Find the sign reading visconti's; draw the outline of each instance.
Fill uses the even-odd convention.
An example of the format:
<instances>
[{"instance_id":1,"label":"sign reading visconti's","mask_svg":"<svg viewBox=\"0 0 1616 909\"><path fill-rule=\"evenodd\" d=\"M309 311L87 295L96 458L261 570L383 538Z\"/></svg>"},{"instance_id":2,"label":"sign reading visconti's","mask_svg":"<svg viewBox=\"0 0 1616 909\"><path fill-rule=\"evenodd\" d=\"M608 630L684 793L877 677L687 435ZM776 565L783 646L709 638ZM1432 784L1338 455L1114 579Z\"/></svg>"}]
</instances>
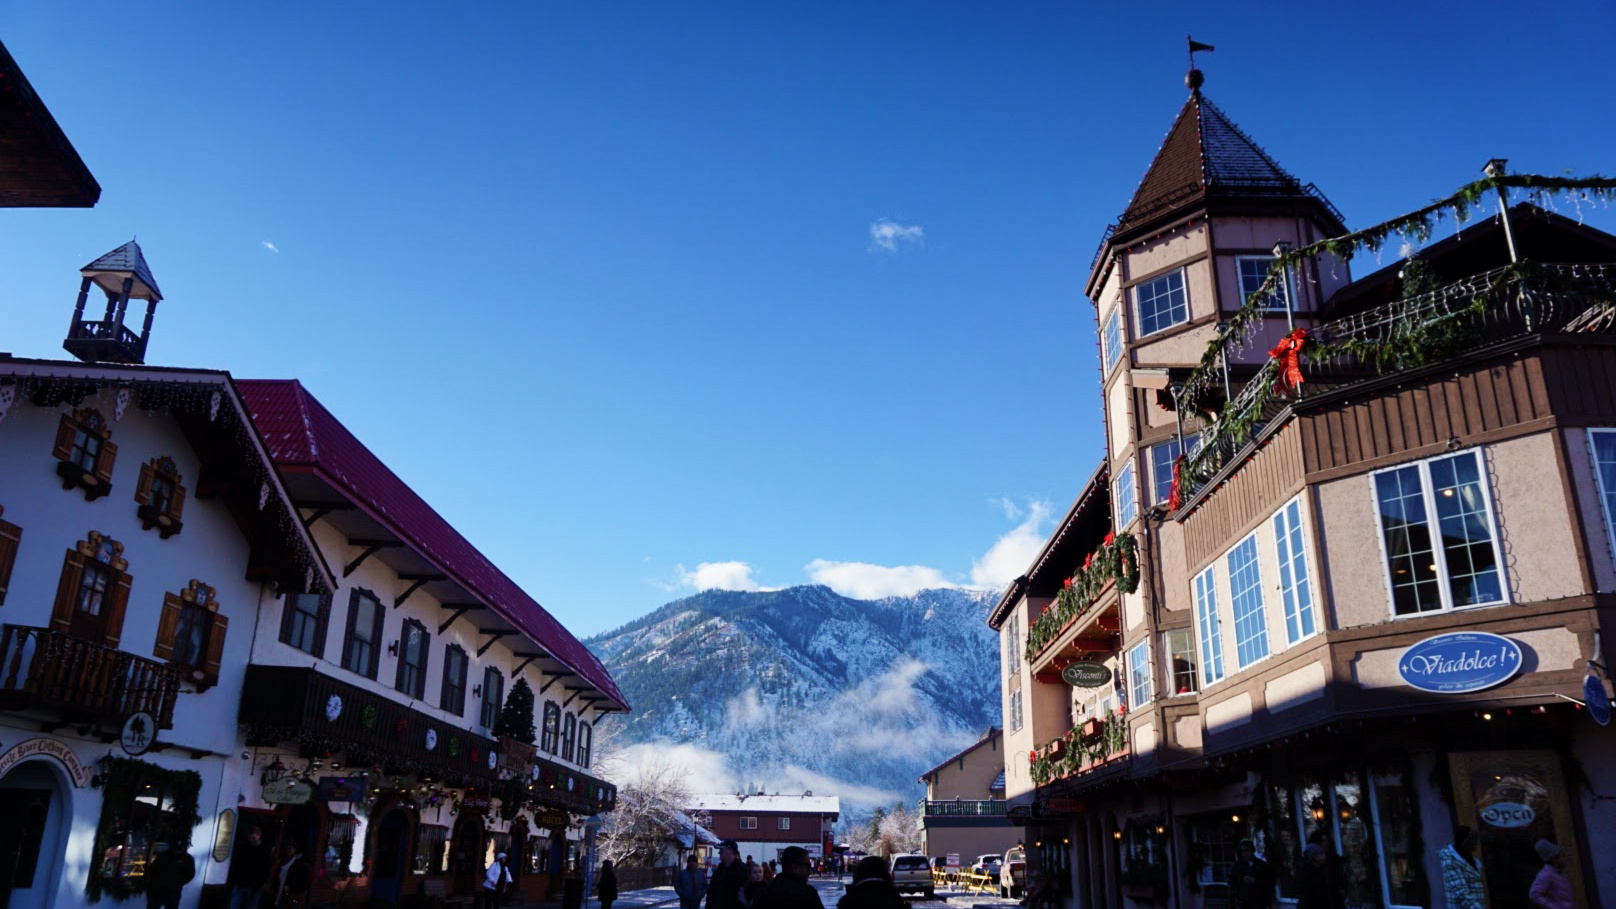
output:
<instances>
[{"instance_id":1,"label":"sign reading visconti's","mask_svg":"<svg viewBox=\"0 0 1616 909\"><path fill-rule=\"evenodd\" d=\"M1519 672L1523 661L1520 646L1508 638L1484 632L1461 632L1438 635L1418 642L1404 652L1398 663L1399 674L1404 682L1420 690L1436 693L1459 694L1483 690L1505 682Z\"/></svg>"}]
</instances>

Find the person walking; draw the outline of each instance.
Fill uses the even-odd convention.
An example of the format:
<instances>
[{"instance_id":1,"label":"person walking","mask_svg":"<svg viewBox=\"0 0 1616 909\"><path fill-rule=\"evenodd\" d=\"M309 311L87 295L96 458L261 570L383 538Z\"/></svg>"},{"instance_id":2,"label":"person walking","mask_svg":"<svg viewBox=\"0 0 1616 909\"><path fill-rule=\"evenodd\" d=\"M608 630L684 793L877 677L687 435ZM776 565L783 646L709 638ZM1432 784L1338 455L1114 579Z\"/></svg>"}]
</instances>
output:
<instances>
[{"instance_id":1,"label":"person walking","mask_svg":"<svg viewBox=\"0 0 1616 909\"><path fill-rule=\"evenodd\" d=\"M817 891L809 881L812 866L807 850L801 847L791 846L782 851L781 858L782 872L759 895L752 909L825 909Z\"/></svg>"},{"instance_id":2,"label":"person walking","mask_svg":"<svg viewBox=\"0 0 1616 909\"><path fill-rule=\"evenodd\" d=\"M268 845L263 843L261 830L255 826L248 829L244 840L237 843L228 869L226 882L230 889L228 909L258 909L262 891L270 876L272 858Z\"/></svg>"},{"instance_id":3,"label":"person walking","mask_svg":"<svg viewBox=\"0 0 1616 909\"><path fill-rule=\"evenodd\" d=\"M173 849L167 842L160 842L154 845L154 856L146 867L145 876L147 882L146 899L147 909L177 909L185 885L195 878L195 862L187 850Z\"/></svg>"},{"instance_id":4,"label":"person walking","mask_svg":"<svg viewBox=\"0 0 1616 909\"><path fill-rule=\"evenodd\" d=\"M499 852L488 868L482 886L482 905L491 909L502 905L502 897L509 889L513 881L507 862L507 853Z\"/></svg>"},{"instance_id":5,"label":"person walking","mask_svg":"<svg viewBox=\"0 0 1616 909\"><path fill-rule=\"evenodd\" d=\"M750 909L754 906L756 899L766 886L764 878L764 866L757 864L748 864L749 873L747 882L742 888L739 895L741 906Z\"/></svg>"},{"instance_id":6,"label":"person walking","mask_svg":"<svg viewBox=\"0 0 1616 909\"><path fill-rule=\"evenodd\" d=\"M618 884L612 859L603 860L600 876L597 885L597 897L601 905L601 909L610 909L618 894Z\"/></svg>"},{"instance_id":7,"label":"person walking","mask_svg":"<svg viewBox=\"0 0 1616 909\"><path fill-rule=\"evenodd\" d=\"M701 909L702 901L707 892L708 882L705 870L701 868L697 857L693 854L687 858L686 867L675 876L674 889L680 900L680 909Z\"/></svg>"},{"instance_id":8,"label":"person walking","mask_svg":"<svg viewBox=\"0 0 1616 909\"><path fill-rule=\"evenodd\" d=\"M709 885L706 898L706 909L740 909L739 894L749 878L746 869L741 862L738 847L735 841L726 839L719 844L719 864L714 870Z\"/></svg>"},{"instance_id":9,"label":"person walking","mask_svg":"<svg viewBox=\"0 0 1616 909\"><path fill-rule=\"evenodd\" d=\"M859 861L854 869L852 882L837 904L837 909L905 909L905 900L893 884L887 861L877 856L867 856Z\"/></svg>"},{"instance_id":10,"label":"person walking","mask_svg":"<svg viewBox=\"0 0 1616 909\"><path fill-rule=\"evenodd\" d=\"M1539 839L1534 848L1544 863L1529 890L1529 898L1533 906L1543 909L1574 909L1574 897L1570 883L1560 870L1564 860L1560 846L1546 839Z\"/></svg>"},{"instance_id":11,"label":"person walking","mask_svg":"<svg viewBox=\"0 0 1616 909\"><path fill-rule=\"evenodd\" d=\"M289 842L284 846L282 862L276 877L276 897L274 905L279 909L301 909L305 904L312 880L312 873L309 862L296 842Z\"/></svg>"},{"instance_id":12,"label":"person walking","mask_svg":"<svg viewBox=\"0 0 1616 909\"><path fill-rule=\"evenodd\" d=\"M1255 843L1251 838L1240 840L1239 857L1231 867L1229 874L1230 891L1235 909L1268 909L1272 904L1275 892L1274 879L1268 864L1256 855Z\"/></svg>"},{"instance_id":13,"label":"person walking","mask_svg":"<svg viewBox=\"0 0 1616 909\"><path fill-rule=\"evenodd\" d=\"M1326 849L1321 843L1309 842L1303 851L1303 862L1297 873L1296 885L1297 897L1297 909L1333 909L1337 906L1326 869Z\"/></svg>"},{"instance_id":14,"label":"person walking","mask_svg":"<svg viewBox=\"0 0 1616 909\"><path fill-rule=\"evenodd\" d=\"M1475 830L1465 825L1455 827L1455 841L1443 849L1439 855L1442 872L1443 889L1449 909L1486 909L1483 873L1480 861L1474 854L1479 842L1479 837Z\"/></svg>"}]
</instances>

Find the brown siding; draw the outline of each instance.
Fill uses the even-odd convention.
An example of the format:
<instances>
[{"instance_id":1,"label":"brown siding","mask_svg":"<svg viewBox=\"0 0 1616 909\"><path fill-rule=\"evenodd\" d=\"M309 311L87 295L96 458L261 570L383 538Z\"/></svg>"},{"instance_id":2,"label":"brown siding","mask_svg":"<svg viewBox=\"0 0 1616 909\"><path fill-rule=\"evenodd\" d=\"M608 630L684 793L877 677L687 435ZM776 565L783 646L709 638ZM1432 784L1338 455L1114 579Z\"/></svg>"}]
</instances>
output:
<instances>
[{"instance_id":1,"label":"brown siding","mask_svg":"<svg viewBox=\"0 0 1616 909\"><path fill-rule=\"evenodd\" d=\"M1192 568L1191 575L1256 523L1262 520L1301 488L1303 475L1303 452L1297 427L1293 424L1277 432L1223 487L1212 494L1183 524L1185 557Z\"/></svg>"},{"instance_id":2,"label":"brown siding","mask_svg":"<svg viewBox=\"0 0 1616 909\"><path fill-rule=\"evenodd\" d=\"M1560 347L1544 349L1540 355L1548 382L1537 389L1564 423L1609 423L1616 415L1616 348L1591 345L1587 347Z\"/></svg>"}]
</instances>

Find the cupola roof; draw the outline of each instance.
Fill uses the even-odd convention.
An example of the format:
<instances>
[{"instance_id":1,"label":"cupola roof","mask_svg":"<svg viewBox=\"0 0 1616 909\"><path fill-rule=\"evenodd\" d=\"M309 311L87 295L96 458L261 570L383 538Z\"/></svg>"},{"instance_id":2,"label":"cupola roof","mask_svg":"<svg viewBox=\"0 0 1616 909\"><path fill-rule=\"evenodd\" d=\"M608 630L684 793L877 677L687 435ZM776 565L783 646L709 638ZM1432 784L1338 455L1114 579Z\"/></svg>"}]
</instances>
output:
<instances>
[{"instance_id":1,"label":"cupola roof","mask_svg":"<svg viewBox=\"0 0 1616 909\"><path fill-rule=\"evenodd\" d=\"M127 277L133 277L134 283L129 294L131 298L161 301L162 295L136 240L132 240L101 256L81 269L81 275L90 278L110 294L120 293L122 280Z\"/></svg>"}]
</instances>

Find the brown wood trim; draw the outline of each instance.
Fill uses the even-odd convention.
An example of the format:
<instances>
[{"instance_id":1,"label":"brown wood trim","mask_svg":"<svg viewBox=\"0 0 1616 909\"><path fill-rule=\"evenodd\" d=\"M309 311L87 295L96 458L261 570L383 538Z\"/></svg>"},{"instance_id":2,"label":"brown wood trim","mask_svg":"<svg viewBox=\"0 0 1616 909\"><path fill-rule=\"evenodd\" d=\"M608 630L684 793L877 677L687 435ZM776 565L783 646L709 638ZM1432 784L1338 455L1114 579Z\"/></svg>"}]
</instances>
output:
<instances>
[{"instance_id":1,"label":"brown wood trim","mask_svg":"<svg viewBox=\"0 0 1616 909\"><path fill-rule=\"evenodd\" d=\"M1459 437L1460 445L1452 446L1447 442L1434 443L1353 462L1337 467L1313 471L1306 474L1306 483L1321 483L1374 471L1380 468L1440 455L1446 453L1495 443L1558 429L1558 418L1552 415L1527 422L1472 434L1466 437Z\"/></svg>"}]
</instances>

